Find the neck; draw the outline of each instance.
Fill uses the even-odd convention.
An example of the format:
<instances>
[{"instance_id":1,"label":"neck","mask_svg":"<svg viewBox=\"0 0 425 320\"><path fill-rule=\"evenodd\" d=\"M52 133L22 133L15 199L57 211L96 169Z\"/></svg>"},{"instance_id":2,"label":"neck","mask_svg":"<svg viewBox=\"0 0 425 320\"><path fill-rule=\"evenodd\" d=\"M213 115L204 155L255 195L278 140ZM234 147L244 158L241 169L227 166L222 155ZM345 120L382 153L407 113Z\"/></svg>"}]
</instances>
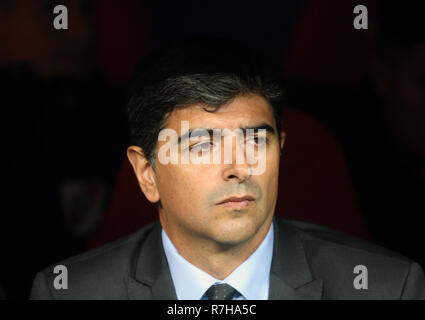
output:
<instances>
[{"instance_id":1,"label":"neck","mask_svg":"<svg viewBox=\"0 0 425 320\"><path fill-rule=\"evenodd\" d=\"M218 280L223 280L228 276L239 266L253 254L265 238L271 225L273 216L266 220L253 236L240 243L224 244L204 237L200 237L190 232L179 232L174 229L168 227L163 215L160 212L160 218L161 224L167 235L173 243L180 255L189 262Z\"/></svg>"}]
</instances>

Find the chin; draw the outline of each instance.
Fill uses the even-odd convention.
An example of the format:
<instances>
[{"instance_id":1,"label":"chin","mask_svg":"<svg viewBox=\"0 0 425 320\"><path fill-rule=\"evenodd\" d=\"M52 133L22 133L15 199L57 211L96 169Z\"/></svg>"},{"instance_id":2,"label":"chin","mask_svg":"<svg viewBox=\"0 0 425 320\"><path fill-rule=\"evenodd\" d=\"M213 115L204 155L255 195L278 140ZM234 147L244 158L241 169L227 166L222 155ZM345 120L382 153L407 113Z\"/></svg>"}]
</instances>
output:
<instances>
[{"instance_id":1,"label":"chin","mask_svg":"<svg viewBox=\"0 0 425 320\"><path fill-rule=\"evenodd\" d=\"M223 222L221 225L217 225L215 229L215 238L217 242L228 245L242 243L248 240L254 236L258 229L258 227L256 223L250 219L232 219L232 221Z\"/></svg>"}]
</instances>

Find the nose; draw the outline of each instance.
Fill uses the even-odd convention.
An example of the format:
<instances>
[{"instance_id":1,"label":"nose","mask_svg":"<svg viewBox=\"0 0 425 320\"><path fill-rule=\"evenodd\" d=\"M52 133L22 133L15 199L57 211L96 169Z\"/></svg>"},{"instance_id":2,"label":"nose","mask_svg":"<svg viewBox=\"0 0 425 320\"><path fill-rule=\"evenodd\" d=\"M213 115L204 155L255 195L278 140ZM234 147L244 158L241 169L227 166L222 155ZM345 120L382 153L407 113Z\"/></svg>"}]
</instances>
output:
<instances>
[{"instance_id":1,"label":"nose","mask_svg":"<svg viewBox=\"0 0 425 320\"><path fill-rule=\"evenodd\" d=\"M223 179L226 181L231 181L233 180L239 183L241 183L250 178L251 174L251 168L247 161L244 148L244 144L235 143L237 144L233 144L232 153L232 162L229 164L223 164Z\"/></svg>"}]
</instances>

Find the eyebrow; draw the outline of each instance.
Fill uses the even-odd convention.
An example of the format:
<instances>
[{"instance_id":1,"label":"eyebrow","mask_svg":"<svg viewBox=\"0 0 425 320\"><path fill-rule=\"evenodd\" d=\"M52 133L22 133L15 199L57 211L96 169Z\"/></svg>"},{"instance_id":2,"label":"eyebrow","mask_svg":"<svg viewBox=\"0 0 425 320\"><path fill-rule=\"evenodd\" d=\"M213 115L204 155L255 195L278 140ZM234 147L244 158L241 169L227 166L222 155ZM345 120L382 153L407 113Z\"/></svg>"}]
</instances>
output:
<instances>
[{"instance_id":1,"label":"eyebrow","mask_svg":"<svg viewBox=\"0 0 425 320\"><path fill-rule=\"evenodd\" d=\"M196 129L191 129L182 135L178 137L178 144L179 144L183 141L187 140L190 136L195 137L213 136L214 132L214 130L223 130L218 128L214 129L208 128L194 128ZM262 130L266 130L266 132L276 137L276 133L272 126L266 123L261 123L263 124L252 126L240 127L238 128L242 130L245 132L250 129L255 131Z\"/></svg>"}]
</instances>

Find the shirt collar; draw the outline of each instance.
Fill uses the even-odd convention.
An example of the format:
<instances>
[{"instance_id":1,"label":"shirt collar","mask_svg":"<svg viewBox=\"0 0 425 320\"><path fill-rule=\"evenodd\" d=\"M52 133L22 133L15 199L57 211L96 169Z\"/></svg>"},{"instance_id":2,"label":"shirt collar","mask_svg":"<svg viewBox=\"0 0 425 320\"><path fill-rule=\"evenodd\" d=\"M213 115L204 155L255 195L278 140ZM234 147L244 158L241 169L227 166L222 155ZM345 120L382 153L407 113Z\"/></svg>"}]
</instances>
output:
<instances>
[{"instance_id":1,"label":"shirt collar","mask_svg":"<svg viewBox=\"0 0 425 320\"><path fill-rule=\"evenodd\" d=\"M181 256L163 229L162 231L162 241L178 300L199 300L210 286L216 283L227 283L241 293L243 297L249 300L268 300L270 270L273 252L273 222L266 236L254 253L231 273L226 279L222 280L216 279L207 273L193 265Z\"/></svg>"}]
</instances>

